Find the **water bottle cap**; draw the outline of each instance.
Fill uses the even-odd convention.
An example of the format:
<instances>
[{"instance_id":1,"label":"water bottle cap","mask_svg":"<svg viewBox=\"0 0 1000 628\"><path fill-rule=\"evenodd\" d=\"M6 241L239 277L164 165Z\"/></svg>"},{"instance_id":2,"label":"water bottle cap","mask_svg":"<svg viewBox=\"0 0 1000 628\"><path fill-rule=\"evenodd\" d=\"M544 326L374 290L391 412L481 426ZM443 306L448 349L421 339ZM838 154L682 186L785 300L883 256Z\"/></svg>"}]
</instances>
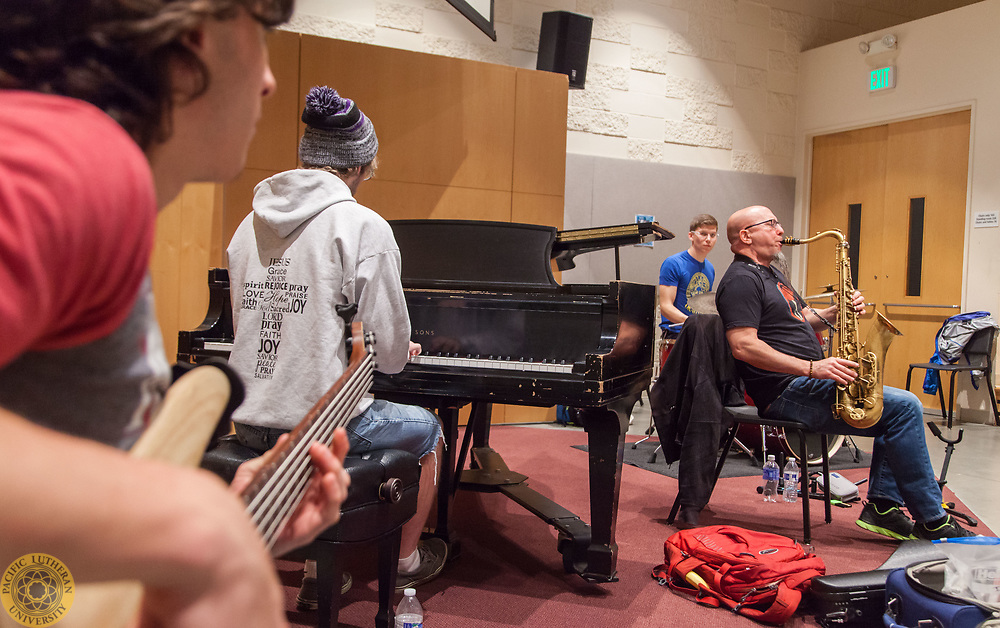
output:
<instances>
[{"instance_id":1,"label":"water bottle cap","mask_svg":"<svg viewBox=\"0 0 1000 628\"><path fill-rule=\"evenodd\" d=\"M415 588L405 588L404 591L404 596L415 596L416 592Z\"/></svg>"},{"instance_id":2,"label":"water bottle cap","mask_svg":"<svg viewBox=\"0 0 1000 628\"><path fill-rule=\"evenodd\" d=\"M771 454L767 456L767 460L770 461L776 460L775 459L775 455Z\"/></svg>"}]
</instances>

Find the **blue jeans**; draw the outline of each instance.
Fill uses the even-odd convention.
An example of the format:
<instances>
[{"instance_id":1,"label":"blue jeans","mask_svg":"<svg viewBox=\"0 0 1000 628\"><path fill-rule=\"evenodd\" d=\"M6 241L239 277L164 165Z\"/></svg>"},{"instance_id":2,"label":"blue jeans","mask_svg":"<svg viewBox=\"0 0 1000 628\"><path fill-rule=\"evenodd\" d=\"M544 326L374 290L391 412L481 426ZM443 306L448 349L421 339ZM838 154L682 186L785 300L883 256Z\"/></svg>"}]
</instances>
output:
<instances>
[{"instance_id":1,"label":"blue jeans","mask_svg":"<svg viewBox=\"0 0 1000 628\"><path fill-rule=\"evenodd\" d=\"M762 414L764 418L800 421L816 432L875 437L869 477L868 497L886 499L906 506L912 517L919 523L926 523L944 516L941 492L936 480L926 447L922 406L917 397L910 392L890 387L883 387L884 404L881 420L867 429L854 428L834 416L831 407L835 402L836 386L835 381L796 377Z\"/></svg>"},{"instance_id":2,"label":"blue jeans","mask_svg":"<svg viewBox=\"0 0 1000 628\"><path fill-rule=\"evenodd\" d=\"M443 437L443 432L436 415L422 407L394 403L376 398L369 408L351 420L346 427L352 454L362 454L371 450L397 449L410 452L420 458L434 451L438 441Z\"/></svg>"},{"instance_id":3,"label":"blue jeans","mask_svg":"<svg viewBox=\"0 0 1000 628\"><path fill-rule=\"evenodd\" d=\"M359 455L373 450L396 449L410 452L420 458L434 451L437 443L444 435L437 417L423 407L397 404L376 398L365 411L351 419L346 428L352 455ZM272 448L280 435L290 430L262 427L234 423L235 431L239 441L243 445L262 452Z\"/></svg>"}]
</instances>

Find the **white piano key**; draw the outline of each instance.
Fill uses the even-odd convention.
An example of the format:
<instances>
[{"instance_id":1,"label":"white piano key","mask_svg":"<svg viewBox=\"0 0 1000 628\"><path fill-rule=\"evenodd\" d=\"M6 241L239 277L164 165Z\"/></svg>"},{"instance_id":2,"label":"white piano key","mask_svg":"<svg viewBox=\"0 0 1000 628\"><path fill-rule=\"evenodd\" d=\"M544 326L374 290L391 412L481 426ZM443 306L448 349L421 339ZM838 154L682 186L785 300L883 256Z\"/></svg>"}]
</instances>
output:
<instances>
[{"instance_id":1,"label":"white piano key","mask_svg":"<svg viewBox=\"0 0 1000 628\"><path fill-rule=\"evenodd\" d=\"M573 364L558 364L554 362L537 362L509 359L491 359L464 357L452 357L420 355L412 358L411 363L429 366L439 366L453 368L508 370L526 372L557 373L571 373Z\"/></svg>"}]
</instances>

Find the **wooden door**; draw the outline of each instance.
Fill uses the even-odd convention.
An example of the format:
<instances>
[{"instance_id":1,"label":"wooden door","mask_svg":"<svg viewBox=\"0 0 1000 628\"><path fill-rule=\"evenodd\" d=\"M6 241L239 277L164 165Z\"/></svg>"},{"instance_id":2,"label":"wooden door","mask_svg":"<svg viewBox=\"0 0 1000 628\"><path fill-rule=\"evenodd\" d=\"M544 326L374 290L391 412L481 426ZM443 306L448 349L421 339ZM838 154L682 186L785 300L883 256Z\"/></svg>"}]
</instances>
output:
<instances>
[{"instance_id":1,"label":"wooden door","mask_svg":"<svg viewBox=\"0 0 1000 628\"><path fill-rule=\"evenodd\" d=\"M885 192L885 174L887 127L883 125L814 138L812 205L809 235L837 228L847 237L857 261L852 266L853 285L864 292L867 301L874 302L880 298L879 287L874 279L874 271L882 265L882 215ZM817 308L832 302L819 296L828 285L838 286L834 238L808 243L806 252L808 270L806 292ZM874 315L870 312L862 320L870 320ZM855 220L852 229L852 215Z\"/></svg>"},{"instance_id":2,"label":"wooden door","mask_svg":"<svg viewBox=\"0 0 1000 628\"><path fill-rule=\"evenodd\" d=\"M895 339L887 354L883 384L903 388L909 363L927 361L933 352L935 335L944 319L960 311L962 289L970 120L969 110L814 138L810 232L840 227L855 249L855 285L864 291L865 298L887 316L904 335ZM820 246L823 240L810 245L806 291L835 280L832 247ZM922 371L916 371L911 390L919 395L925 407L937 408L937 398L921 393ZM859 332L863 341L871 320L871 312L859 324Z\"/></svg>"}]
</instances>

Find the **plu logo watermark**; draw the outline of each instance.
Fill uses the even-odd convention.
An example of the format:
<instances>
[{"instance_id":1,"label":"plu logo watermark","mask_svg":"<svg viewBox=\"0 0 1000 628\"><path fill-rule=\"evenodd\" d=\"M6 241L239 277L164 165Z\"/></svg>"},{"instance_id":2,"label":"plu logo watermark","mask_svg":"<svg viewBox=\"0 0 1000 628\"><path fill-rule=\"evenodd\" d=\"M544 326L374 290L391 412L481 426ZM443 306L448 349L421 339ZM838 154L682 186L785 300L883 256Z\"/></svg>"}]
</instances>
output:
<instances>
[{"instance_id":1,"label":"plu logo watermark","mask_svg":"<svg viewBox=\"0 0 1000 628\"><path fill-rule=\"evenodd\" d=\"M47 554L27 554L13 561L3 573L0 579L0 600L5 611L16 621L25 626L49 626L61 620L72 605L75 593L75 585L71 573L61 561Z\"/></svg>"}]
</instances>

